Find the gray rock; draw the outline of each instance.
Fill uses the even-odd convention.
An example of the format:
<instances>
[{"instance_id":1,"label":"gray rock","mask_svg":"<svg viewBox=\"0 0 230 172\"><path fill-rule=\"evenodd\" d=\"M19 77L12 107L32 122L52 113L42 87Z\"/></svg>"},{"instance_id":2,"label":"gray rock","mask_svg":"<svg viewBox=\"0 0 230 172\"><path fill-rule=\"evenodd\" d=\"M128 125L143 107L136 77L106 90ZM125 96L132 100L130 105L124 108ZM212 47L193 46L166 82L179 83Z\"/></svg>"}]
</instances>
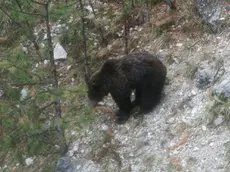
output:
<instances>
[{"instance_id":1,"label":"gray rock","mask_svg":"<svg viewBox=\"0 0 230 172\"><path fill-rule=\"evenodd\" d=\"M218 2L220 1L218 0L196 0L196 4L195 4L197 12L201 16L204 21L214 33L219 33L222 28L223 23L221 21L221 12L222 10Z\"/></svg>"},{"instance_id":2,"label":"gray rock","mask_svg":"<svg viewBox=\"0 0 230 172\"><path fill-rule=\"evenodd\" d=\"M59 159L56 166L56 172L75 172L75 163L73 163L73 160L69 157L63 157Z\"/></svg>"},{"instance_id":3,"label":"gray rock","mask_svg":"<svg viewBox=\"0 0 230 172\"><path fill-rule=\"evenodd\" d=\"M73 156L71 157L66 156L61 158L60 158L57 163L55 172L93 172L98 172L102 171L91 161L83 158L78 159Z\"/></svg>"},{"instance_id":4,"label":"gray rock","mask_svg":"<svg viewBox=\"0 0 230 172\"><path fill-rule=\"evenodd\" d=\"M198 69L197 73L196 74L195 80L196 82L196 86L201 89L206 88L213 80L213 75L214 75L213 71L212 71L209 69Z\"/></svg>"},{"instance_id":5,"label":"gray rock","mask_svg":"<svg viewBox=\"0 0 230 172\"><path fill-rule=\"evenodd\" d=\"M229 98L230 96L230 74L226 75L225 75L220 83L215 86L214 88L214 92L218 94L222 94L224 97Z\"/></svg>"},{"instance_id":6,"label":"gray rock","mask_svg":"<svg viewBox=\"0 0 230 172\"><path fill-rule=\"evenodd\" d=\"M219 116L219 117L215 119L213 123L217 126L224 122L224 117L223 116Z\"/></svg>"},{"instance_id":7,"label":"gray rock","mask_svg":"<svg viewBox=\"0 0 230 172\"><path fill-rule=\"evenodd\" d=\"M54 48L54 59L57 60L62 59L66 59L67 57L67 53L60 43L57 43Z\"/></svg>"}]
</instances>

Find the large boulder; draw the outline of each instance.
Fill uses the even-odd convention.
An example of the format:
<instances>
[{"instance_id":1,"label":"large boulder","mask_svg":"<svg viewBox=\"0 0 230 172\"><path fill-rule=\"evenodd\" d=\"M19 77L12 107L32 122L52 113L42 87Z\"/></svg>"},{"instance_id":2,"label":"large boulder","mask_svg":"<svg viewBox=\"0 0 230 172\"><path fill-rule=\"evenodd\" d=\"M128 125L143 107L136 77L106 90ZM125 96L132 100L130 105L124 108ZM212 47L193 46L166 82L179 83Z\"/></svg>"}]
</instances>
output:
<instances>
[{"instance_id":1,"label":"large boulder","mask_svg":"<svg viewBox=\"0 0 230 172\"><path fill-rule=\"evenodd\" d=\"M229 98L230 96L230 74L228 74L224 76L222 80L221 80L219 84L217 84L214 88L214 92L217 94L223 95L225 98Z\"/></svg>"},{"instance_id":2,"label":"large boulder","mask_svg":"<svg viewBox=\"0 0 230 172\"><path fill-rule=\"evenodd\" d=\"M222 21L223 19L221 15L222 15L222 9L220 4L220 0L196 0L195 2L195 6L198 13L211 30L212 32L216 33L220 32L223 27L223 23Z\"/></svg>"},{"instance_id":3,"label":"large boulder","mask_svg":"<svg viewBox=\"0 0 230 172\"><path fill-rule=\"evenodd\" d=\"M84 158L77 158L73 156L69 157L70 156L65 156L63 157L62 157L57 161L56 168L55 172L100 172L101 170L100 168L95 165L92 161Z\"/></svg>"},{"instance_id":4,"label":"large boulder","mask_svg":"<svg viewBox=\"0 0 230 172\"><path fill-rule=\"evenodd\" d=\"M71 158L66 156L67 157L63 157L58 160L56 167L56 172L75 172L76 166L77 164L74 162L73 161Z\"/></svg>"}]
</instances>

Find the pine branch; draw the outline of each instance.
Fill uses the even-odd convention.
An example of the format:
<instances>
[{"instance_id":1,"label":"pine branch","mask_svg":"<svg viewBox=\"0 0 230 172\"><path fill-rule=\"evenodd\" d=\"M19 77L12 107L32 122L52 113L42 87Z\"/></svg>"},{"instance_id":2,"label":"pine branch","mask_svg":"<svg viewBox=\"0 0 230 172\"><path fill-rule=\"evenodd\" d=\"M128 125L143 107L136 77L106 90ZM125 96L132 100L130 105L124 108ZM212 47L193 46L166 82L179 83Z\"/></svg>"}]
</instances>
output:
<instances>
[{"instance_id":1,"label":"pine branch","mask_svg":"<svg viewBox=\"0 0 230 172\"><path fill-rule=\"evenodd\" d=\"M0 7L0 9L11 21L20 27L22 27L22 25L13 19L10 14L8 14L6 10L4 8Z\"/></svg>"},{"instance_id":2,"label":"pine branch","mask_svg":"<svg viewBox=\"0 0 230 172\"><path fill-rule=\"evenodd\" d=\"M31 42L32 41L37 54L42 62L43 59L40 52L40 48L36 40L36 38L33 32L33 29L29 23L28 20L25 21L26 23L27 28L28 26L29 32L30 37L28 38L31 38ZM20 10L20 12L24 13L23 12L23 10L21 5L19 1L20 0L15 0Z\"/></svg>"},{"instance_id":3,"label":"pine branch","mask_svg":"<svg viewBox=\"0 0 230 172\"><path fill-rule=\"evenodd\" d=\"M43 78L42 80L41 76L37 75L39 74L29 72L23 68L19 67L11 61L9 59L6 61L9 61L12 66L22 71L27 74L27 75L32 77L34 75L34 76L38 77L38 78L42 83ZM32 75L32 74L33 74L33 75Z\"/></svg>"},{"instance_id":4,"label":"pine branch","mask_svg":"<svg viewBox=\"0 0 230 172\"><path fill-rule=\"evenodd\" d=\"M37 16L44 17L46 16L40 13L32 13L23 11L19 11L12 8L10 8L8 9L13 11L22 13L28 15Z\"/></svg>"}]
</instances>

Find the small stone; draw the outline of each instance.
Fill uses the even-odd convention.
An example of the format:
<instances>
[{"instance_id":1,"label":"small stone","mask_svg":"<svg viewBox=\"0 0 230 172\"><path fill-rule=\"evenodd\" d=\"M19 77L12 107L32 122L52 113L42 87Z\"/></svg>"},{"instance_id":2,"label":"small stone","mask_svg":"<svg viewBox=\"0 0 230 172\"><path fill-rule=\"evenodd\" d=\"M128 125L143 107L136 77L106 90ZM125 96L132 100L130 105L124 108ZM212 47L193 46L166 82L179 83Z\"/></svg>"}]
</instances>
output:
<instances>
[{"instance_id":1,"label":"small stone","mask_svg":"<svg viewBox=\"0 0 230 172\"><path fill-rule=\"evenodd\" d=\"M68 153L68 154L71 158L74 154L74 151L72 150L71 149Z\"/></svg>"},{"instance_id":2,"label":"small stone","mask_svg":"<svg viewBox=\"0 0 230 172\"><path fill-rule=\"evenodd\" d=\"M129 154L130 157L134 157L134 154L132 153Z\"/></svg>"},{"instance_id":3,"label":"small stone","mask_svg":"<svg viewBox=\"0 0 230 172\"><path fill-rule=\"evenodd\" d=\"M72 65L68 65L70 66L67 66L67 70L69 70L70 69Z\"/></svg>"},{"instance_id":4,"label":"small stone","mask_svg":"<svg viewBox=\"0 0 230 172\"><path fill-rule=\"evenodd\" d=\"M196 147L192 150L197 151L200 149L197 147Z\"/></svg>"},{"instance_id":5,"label":"small stone","mask_svg":"<svg viewBox=\"0 0 230 172\"><path fill-rule=\"evenodd\" d=\"M41 48L44 48L46 46L44 45L46 44L42 43L40 44Z\"/></svg>"},{"instance_id":6,"label":"small stone","mask_svg":"<svg viewBox=\"0 0 230 172\"><path fill-rule=\"evenodd\" d=\"M60 146L59 145L55 145L55 148L58 150L60 150Z\"/></svg>"},{"instance_id":7,"label":"small stone","mask_svg":"<svg viewBox=\"0 0 230 172\"><path fill-rule=\"evenodd\" d=\"M34 162L33 158L29 157L30 158L26 158L25 161L26 165L28 166L33 164Z\"/></svg>"},{"instance_id":8,"label":"small stone","mask_svg":"<svg viewBox=\"0 0 230 172\"><path fill-rule=\"evenodd\" d=\"M21 92L20 100L22 101L27 97L28 93L28 89L25 87L21 90L20 94Z\"/></svg>"},{"instance_id":9,"label":"small stone","mask_svg":"<svg viewBox=\"0 0 230 172\"><path fill-rule=\"evenodd\" d=\"M109 26L105 26L105 29L108 30L109 28Z\"/></svg>"},{"instance_id":10,"label":"small stone","mask_svg":"<svg viewBox=\"0 0 230 172\"><path fill-rule=\"evenodd\" d=\"M44 60L44 65L48 64L50 62L48 60Z\"/></svg>"},{"instance_id":11,"label":"small stone","mask_svg":"<svg viewBox=\"0 0 230 172\"><path fill-rule=\"evenodd\" d=\"M73 151L77 151L79 148L79 146L78 145L74 145L73 147Z\"/></svg>"},{"instance_id":12,"label":"small stone","mask_svg":"<svg viewBox=\"0 0 230 172\"><path fill-rule=\"evenodd\" d=\"M183 46L183 44L181 43L177 43L176 46L179 47Z\"/></svg>"},{"instance_id":13,"label":"small stone","mask_svg":"<svg viewBox=\"0 0 230 172\"><path fill-rule=\"evenodd\" d=\"M77 165L76 169L79 170L81 167L81 165Z\"/></svg>"},{"instance_id":14,"label":"small stone","mask_svg":"<svg viewBox=\"0 0 230 172\"><path fill-rule=\"evenodd\" d=\"M214 124L217 126L221 124L224 120L225 119L221 116L218 117L218 118L214 120Z\"/></svg>"},{"instance_id":15,"label":"small stone","mask_svg":"<svg viewBox=\"0 0 230 172\"><path fill-rule=\"evenodd\" d=\"M203 125L202 128L203 131L206 131L207 129L207 127Z\"/></svg>"},{"instance_id":16,"label":"small stone","mask_svg":"<svg viewBox=\"0 0 230 172\"><path fill-rule=\"evenodd\" d=\"M213 147L214 145L214 143L212 141L209 145L209 146Z\"/></svg>"},{"instance_id":17,"label":"small stone","mask_svg":"<svg viewBox=\"0 0 230 172\"><path fill-rule=\"evenodd\" d=\"M108 130L108 126L104 124L103 123L101 127L103 131L107 131Z\"/></svg>"},{"instance_id":18,"label":"small stone","mask_svg":"<svg viewBox=\"0 0 230 172\"><path fill-rule=\"evenodd\" d=\"M76 131L72 131L71 135L74 136L76 136Z\"/></svg>"},{"instance_id":19,"label":"small stone","mask_svg":"<svg viewBox=\"0 0 230 172\"><path fill-rule=\"evenodd\" d=\"M196 95L198 93L194 90L192 90L192 95Z\"/></svg>"}]
</instances>

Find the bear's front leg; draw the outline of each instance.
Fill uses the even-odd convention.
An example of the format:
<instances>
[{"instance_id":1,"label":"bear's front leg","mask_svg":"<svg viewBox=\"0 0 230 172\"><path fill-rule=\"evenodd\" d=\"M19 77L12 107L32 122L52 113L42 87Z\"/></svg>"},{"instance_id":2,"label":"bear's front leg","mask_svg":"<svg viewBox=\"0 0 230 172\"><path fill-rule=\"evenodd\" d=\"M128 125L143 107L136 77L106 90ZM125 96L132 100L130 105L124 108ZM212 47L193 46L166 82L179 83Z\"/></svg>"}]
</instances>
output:
<instances>
[{"instance_id":1,"label":"bear's front leg","mask_svg":"<svg viewBox=\"0 0 230 172\"><path fill-rule=\"evenodd\" d=\"M123 124L130 118L130 114L126 112L121 109L119 109L116 114L116 122L119 124Z\"/></svg>"},{"instance_id":2,"label":"bear's front leg","mask_svg":"<svg viewBox=\"0 0 230 172\"><path fill-rule=\"evenodd\" d=\"M116 122L119 124L124 124L130 117L130 113L132 109L133 106L132 105L131 101L130 96L123 97L118 95L113 95L112 93L112 96L117 105L118 105L119 109L116 114Z\"/></svg>"}]
</instances>

